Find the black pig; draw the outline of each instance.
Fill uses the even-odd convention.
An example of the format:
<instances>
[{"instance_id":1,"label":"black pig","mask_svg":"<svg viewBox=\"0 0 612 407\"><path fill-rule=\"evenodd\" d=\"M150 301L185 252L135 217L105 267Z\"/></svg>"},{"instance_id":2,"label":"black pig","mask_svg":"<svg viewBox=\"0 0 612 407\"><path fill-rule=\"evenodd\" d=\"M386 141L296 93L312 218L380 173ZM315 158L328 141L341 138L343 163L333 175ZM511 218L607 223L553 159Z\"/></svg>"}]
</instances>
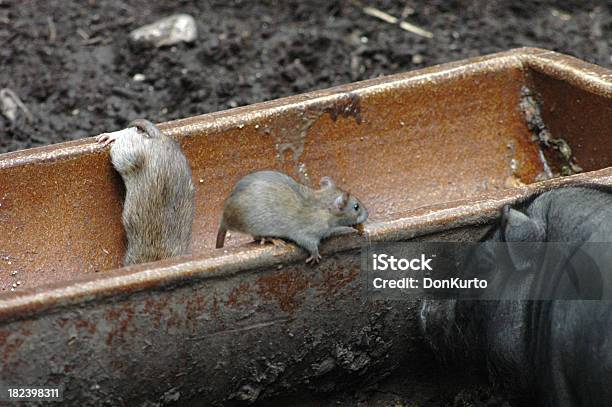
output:
<instances>
[{"instance_id":1,"label":"black pig","mask_svg":"<svg viewBox=\"0 0 612 407\"><path fill-rule=\"evenodd\" d=\"M493 383L509 391L517 404L557 407L570 406L612 406L612 242L612 192L599 188L574 187L554 190L542 194L524 207L523 211L505 208L501 222L467 260L463 269L466 274L487 273L500 290L502 297L516 299L500 301L466 300L424 300L419 321L426 340L440 358L448 362L474 363L486 368ZM501 247L497 242L535 242L528 251L515 252L511 243L506 248L509 260L501 271L489 246ZM546 264L542 264L541 250L545 245L539 242L568 242L567 249L545 257ZM610 250L589 256L590 245L584 242L608 242ZM526 300L534 298L595 298L600 300Z\"/></svg>"}]
</instances>

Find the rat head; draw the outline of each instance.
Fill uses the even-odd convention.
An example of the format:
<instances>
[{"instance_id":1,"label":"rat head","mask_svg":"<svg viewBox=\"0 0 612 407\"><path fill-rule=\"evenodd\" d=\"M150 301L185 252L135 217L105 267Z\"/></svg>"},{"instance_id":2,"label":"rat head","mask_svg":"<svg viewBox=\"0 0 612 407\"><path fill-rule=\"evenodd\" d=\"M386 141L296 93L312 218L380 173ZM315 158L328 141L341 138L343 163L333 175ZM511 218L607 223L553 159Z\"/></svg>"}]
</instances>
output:
<instances>
[{"instance_id":1,"label":"rat head","mask_svg":"<svg viewBox=\"0 0 612 407\"><path fill-rule=\"evenodd\" d=\"M330 177L323 177L320 183L322 191L325 197L324 201L330 209L330 211L334 216L334 222L336 226L354 226L359 225L366 221L368 214L367 210L358 199L349 193L338 188Z\"/></svg>"}]
</instances>

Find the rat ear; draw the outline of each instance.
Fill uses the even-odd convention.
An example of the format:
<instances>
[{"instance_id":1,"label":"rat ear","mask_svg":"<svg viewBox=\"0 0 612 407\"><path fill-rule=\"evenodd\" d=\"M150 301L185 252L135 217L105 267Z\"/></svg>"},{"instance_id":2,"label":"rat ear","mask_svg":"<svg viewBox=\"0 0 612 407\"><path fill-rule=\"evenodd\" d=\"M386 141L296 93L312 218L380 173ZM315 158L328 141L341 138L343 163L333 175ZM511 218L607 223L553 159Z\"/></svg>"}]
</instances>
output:
<instances>
[{"instance_id":1,"label":"rat ear","mask_svg":"<svg viewBox=\"0 0 612 407\"><path fill-rule=\"evenodd\" d=\"M349 199L349 194L346 192L341 193L343 194L338 195L338 197L334 200L334 204L333 205L335 210L339 211L343 211L346 207Z\"/></svg>"},{"instance_id":2,"label":"rat ear","mask_svg":"<svg viewBox=\"0 0 612 407\"><path fill-rule=\"evenodd\" d=\"M323 188L327 189L335 187L335 184L333 180L329 176L325 176L321 178L320 183L320 187Z\"/></svg>"}]
</instances>

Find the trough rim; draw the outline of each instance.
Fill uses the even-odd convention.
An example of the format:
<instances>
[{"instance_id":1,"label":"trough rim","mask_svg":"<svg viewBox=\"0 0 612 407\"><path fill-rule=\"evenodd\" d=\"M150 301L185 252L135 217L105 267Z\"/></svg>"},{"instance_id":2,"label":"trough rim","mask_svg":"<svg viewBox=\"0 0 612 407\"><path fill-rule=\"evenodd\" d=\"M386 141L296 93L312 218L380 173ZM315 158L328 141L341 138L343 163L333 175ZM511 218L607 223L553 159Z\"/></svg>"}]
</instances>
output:
<instances>
[{"instance_id":1,"label":"trough rim","mask_svg":"<svg viewBox=\"0 0 612 407\"><path fill-rule=\"evenodd\" d=\"M249 270L254 273L259 269L302 261L307 255L292 245L282 249L249 245L224 249L207 249L197 255L185 256L86 275L65 282L37 287L13 293L3 293L0 297L0 321L6 322L79 304L102 300L117 296L126 296L148 289L153 290L210 279L226 279L240 272ZM263 119L297 107L305 108L312 104L325 103L349 92L355 94L367 93L371 94L422 82L433 82L450 78L469 72L498 70L502 67L511 67L539 72L600 96L612 99L612 71L557 52L536 48L525 47L502 52L438 65L419 70L376 78L222 111L181 119L160 124L160 128L169 136L191 137L212 130L230 130L242 123ZM495 220L504 205L511 204L544 191L564 186L591 184L612 186L612 166L604 169L539 182L519 187L478 195L470 199L452 201L406 211L398 219L367 224L366 234L368 241L400 241L455 228L487 224ZM13 152L0 154L0 169L71 159L87 154L102 153L103 149L92 137L84 139ZM332 238L321 247L324 258L338 252L359 249L365 241L352 234Z\"/></svg>"}]
</instances>

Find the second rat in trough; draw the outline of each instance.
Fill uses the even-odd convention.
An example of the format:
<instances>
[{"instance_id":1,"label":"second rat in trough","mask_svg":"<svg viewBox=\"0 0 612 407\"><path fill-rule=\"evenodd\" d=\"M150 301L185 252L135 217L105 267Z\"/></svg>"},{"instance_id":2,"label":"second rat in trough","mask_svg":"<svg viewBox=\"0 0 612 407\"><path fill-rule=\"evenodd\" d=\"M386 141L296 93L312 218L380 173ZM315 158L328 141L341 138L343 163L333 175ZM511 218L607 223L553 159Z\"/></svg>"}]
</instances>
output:
<instances>
[{"instance_id":1,"label":"second rat in trough","mask_svg":"<svg viewBox=\"0 0 612 407\"><path fill-rule=\"evenodd\" d=\"M132 134L106 133L97 137L97 141L104 146L112 143L110 153L112 164L124 180L126 193L122 216L123 223L127 237L127 250L124 260L124 266L155 261L188 253L190 245L195 206L195 188L192 181L189 163L177 142L165 135L152 123L142 118L132 122L128 127L137 127L138 133Z\"/></svg>"}]
</instances>

